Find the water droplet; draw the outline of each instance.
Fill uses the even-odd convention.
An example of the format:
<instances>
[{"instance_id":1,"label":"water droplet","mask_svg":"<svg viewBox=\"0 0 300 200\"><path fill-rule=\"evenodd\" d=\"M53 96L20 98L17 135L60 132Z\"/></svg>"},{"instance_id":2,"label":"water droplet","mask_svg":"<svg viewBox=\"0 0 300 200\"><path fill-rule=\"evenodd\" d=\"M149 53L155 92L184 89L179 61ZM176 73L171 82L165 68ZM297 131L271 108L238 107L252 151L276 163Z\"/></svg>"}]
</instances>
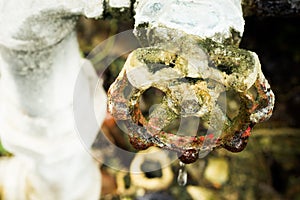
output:
<instances>
[{"instance_id":1,"label":"water droplet","mask_svg":"<svg viewBox=\"0 0 300 200\"><path fill-rule=\"evenodd\" d=\"M184 163L180 161L179 164L180 166L178 174L177 181L180 186L185 186L187 182L187 172L185 166L185 164Z\"/></svg>"}]
</instances>

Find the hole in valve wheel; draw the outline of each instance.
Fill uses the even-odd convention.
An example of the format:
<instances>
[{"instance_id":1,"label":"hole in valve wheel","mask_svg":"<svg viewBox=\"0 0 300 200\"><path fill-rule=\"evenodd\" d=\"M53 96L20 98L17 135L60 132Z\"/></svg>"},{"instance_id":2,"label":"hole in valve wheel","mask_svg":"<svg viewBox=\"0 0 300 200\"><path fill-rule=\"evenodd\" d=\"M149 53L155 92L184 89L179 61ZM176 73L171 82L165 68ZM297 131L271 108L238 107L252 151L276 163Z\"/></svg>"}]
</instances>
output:
<instances>
[{"instance_id":1,"label":"hole in valve wheel","mask_svg":"<svg viewBox=\"0 0 300 200\"><path fill-rule=\"evenodd\" d=\"M149 178L158 178L162 177L162 175L161 164L159 162L155 161L145 160L145 161L141 166L142 171L144 172L146 177ZM158 170L153 170L153 169L157 169Z\"/></svg>"},{"instance_id":2,"label":"hole in valve wheel","mask_svg":"<svg viewBox=\"0 0 300 200\"><path fill-rule=\"evenodd\" d=\"M163 98L165 95L165 93L157 88L151 87L145 91L142 95L139 101L139 107L142 112L142 113L147 120L149 119L149 116L156 106L161 103Z\"/></svg>"}]
</instances>

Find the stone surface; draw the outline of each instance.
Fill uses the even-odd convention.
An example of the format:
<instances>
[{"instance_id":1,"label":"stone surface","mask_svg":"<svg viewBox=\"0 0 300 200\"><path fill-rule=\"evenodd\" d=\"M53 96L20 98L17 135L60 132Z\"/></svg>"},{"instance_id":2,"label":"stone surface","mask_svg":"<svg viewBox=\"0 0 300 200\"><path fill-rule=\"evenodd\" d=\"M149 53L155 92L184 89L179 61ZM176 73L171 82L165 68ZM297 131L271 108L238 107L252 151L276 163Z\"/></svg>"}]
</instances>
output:
<instances>
[{"instance_id":1,"label":"stone surface","mask_svg":"<svg viewBox=\"0 0 300 200\"><path fill-rule=\"evenodd\" d=\"M94 0L88 1L80 0L64 1L56 0L52 1L42 0L37 3L33 0L28 0L20 2L17 0L8 1L0 0L0 7L1 10L0 15L1 20L0 23L0 44L12 49L19 50L32 50L44 48L57 43L58 42L71 31L73 30L76 18L75 15L83 14L88 17L100 17L104 10L102 0Z\"/></svg>"},{"instance_id":2,"label":"stone surface","mask_svg":"<svg viewBox=\"0 0 300 200\"><path fill-rule=\"evenodd\" d=\"M4 147L15 156L0 161L0 175L1 199L99 199L101 178L98 166L85 148L90 148L103 120L106 107L106 96L102 88L98 87L95 93L98 77L90 64L81 58L74 28L79 14L83 14L89 17L101 16L103 10L102 1L39 1L27 0L22 2L16 1L0 1L0 31L1 103L0 125L1 129L1 141ZM101 110L96 118L93 113L95 123L91 127L89 122L81 121L81 131L84 131L84 140L80 139L77 128L80 124L74 123L74 109L79 109L78 113L86 120L86 108L94 108L94 102L100 106L96 108ZM82 95L76 96L82 103L81 110L73 104L75 88Z\"/></svg>"}]
</instances>

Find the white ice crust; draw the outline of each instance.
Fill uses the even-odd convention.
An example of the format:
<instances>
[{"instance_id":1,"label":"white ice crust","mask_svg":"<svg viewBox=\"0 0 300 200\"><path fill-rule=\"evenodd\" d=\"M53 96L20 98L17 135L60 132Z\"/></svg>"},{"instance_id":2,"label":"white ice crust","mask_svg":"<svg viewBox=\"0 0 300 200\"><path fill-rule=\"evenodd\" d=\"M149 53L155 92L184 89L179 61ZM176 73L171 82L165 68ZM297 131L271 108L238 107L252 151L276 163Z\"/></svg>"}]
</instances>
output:
<instances>
[{"instance_id":1,"label":"white ice crust","mask_svg":"<svg viewBox=\"0 0 300 200\"><path fill-rule=\"evenodd\" d=\"M241 0L196 0L198 1L190 0L139 0L136 7L135 24L136 27L141 24L148 23L153 27L163 26L174 29L181 30L189 34L200 36L202 38L210 38L218 42L222 42L225 39L231 37L231 29L233 29L242 35L244 30L244 20L242 15Z\"/></svg>"}]
</instances>

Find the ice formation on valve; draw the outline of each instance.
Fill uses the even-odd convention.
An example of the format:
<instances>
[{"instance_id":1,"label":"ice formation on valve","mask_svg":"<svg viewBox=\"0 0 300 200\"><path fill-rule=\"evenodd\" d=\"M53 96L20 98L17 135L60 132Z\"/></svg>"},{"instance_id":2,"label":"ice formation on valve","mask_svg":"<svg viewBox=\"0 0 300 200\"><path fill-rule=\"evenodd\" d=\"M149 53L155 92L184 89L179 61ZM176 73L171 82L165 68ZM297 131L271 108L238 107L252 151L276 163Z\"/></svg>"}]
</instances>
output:
<instances>
[{"instance_id":1,"label":"ice formation on valve","mask_svg":"<svg viewBox=\"0 0 300 200\"><path fill-rule=\"evenodd\" d=\"M190 35L184 35L175 42L137 49L131 53L118 77L109 89L109 97L108 108L111 114L118 120L124 123L127 128L131 144L137 149L145 149L151 146L157 146L161 148L177 152L180 160L184 163L191 163L204 156L216 147L222 147L234 152L242 151L245 147L252 128L255 124L265 120L271 116L274 104L274 95L262 72L258 58L256 54L246 50L240 49L233 45L226 45L207 39L203 39ZM185 136L164 131L165 127L179 117L198 117L208 130L204 133L199 132L192 136ZM163 91L165 95L162 101L151 113L148 120L142 115L138 105L141 96L150 86ZM229 91L239 98L240 106L236 116L231 119L219 103L220 95Z\"/></svg>"}]
</instances>

